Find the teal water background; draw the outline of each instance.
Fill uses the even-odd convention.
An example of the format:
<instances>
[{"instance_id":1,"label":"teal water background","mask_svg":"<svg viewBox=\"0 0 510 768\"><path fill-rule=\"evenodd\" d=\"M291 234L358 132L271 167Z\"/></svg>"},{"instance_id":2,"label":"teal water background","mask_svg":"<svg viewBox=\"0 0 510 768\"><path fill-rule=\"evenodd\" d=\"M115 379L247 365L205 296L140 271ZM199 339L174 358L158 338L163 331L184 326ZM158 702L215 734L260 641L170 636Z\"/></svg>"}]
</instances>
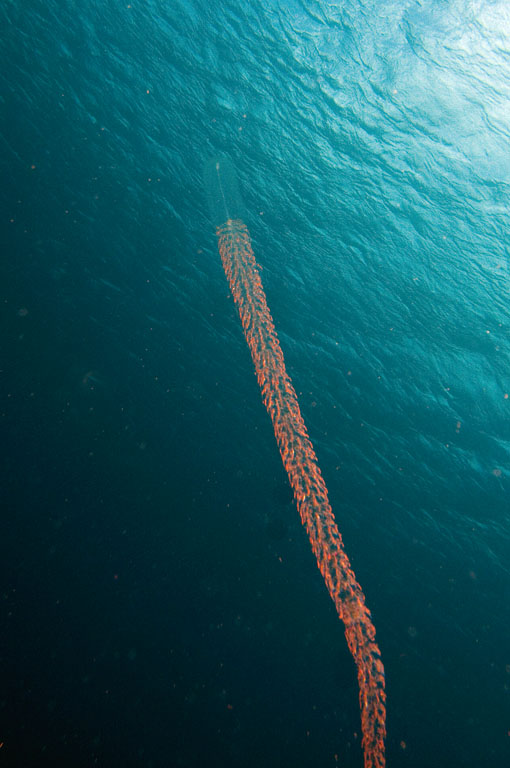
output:
<instances>
[{"instance_id":1,"label":"teal water background","mask_svg":"<svg viewBox=\"0 0 510 768\"><path fill-rule=\"evenodd\" d=\"M385 667L388 699L388 766L502 768L510 762L510 293L510 12L504 0L433 2L214 2L6 0L2 5L1 132L2 463L0 764L7 766L343 766L362 766L356 674L340 625L299 522L220 262L201 178L205 161L226 154L235 166L268 301L346 546L373 615Z\"/></svg>"}]
</instances>

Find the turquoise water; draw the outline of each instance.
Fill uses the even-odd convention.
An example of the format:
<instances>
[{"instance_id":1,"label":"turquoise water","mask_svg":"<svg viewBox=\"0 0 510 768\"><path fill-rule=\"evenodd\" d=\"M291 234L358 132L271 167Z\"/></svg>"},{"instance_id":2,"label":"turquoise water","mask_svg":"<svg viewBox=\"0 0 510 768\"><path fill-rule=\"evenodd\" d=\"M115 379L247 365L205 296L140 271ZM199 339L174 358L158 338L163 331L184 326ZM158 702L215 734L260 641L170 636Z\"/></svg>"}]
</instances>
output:
<instances>
[{"instance_id":1,"label":"turquoise water","mask_svg":"<svg viewBox=\"0 0 510 768\"><path fill-rule=\"evenodd\" d=\"M0 648L4 671L0 754L6 766L316 766L361 766L357 680L341 629L296 514L219 258L202 179L204 165L211 157L228 156L235 167L266 294L348 552L372 613L386 670L389 766L508 766L510 758L510 426L509 267L510 151L510 14L506 2L143 2L9 2L2 4L2 324L4 345L1 408L4 443L2 561L5 567Z\"/></svg>"}]
</instances>

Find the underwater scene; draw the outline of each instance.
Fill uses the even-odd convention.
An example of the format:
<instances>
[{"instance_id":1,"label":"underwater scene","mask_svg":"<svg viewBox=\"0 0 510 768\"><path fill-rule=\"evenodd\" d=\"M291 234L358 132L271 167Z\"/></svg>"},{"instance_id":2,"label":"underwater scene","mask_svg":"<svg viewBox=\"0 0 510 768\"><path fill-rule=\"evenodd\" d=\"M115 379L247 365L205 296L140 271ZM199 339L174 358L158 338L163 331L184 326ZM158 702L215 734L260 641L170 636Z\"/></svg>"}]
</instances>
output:
<instances>
[{"instance_id":1,"label":"underwater scene","mask_svg":"<svg viewBox=\"0 0 510 768\"><path fill-rule=\"evenodd\" d=\"M345 0L224 0L90 0L4 0L1 6L2 50L1 391L2 458L0 767L311 768L507 768L510 756L510 7L504 0Z\"/></svg>"}]
</instances>

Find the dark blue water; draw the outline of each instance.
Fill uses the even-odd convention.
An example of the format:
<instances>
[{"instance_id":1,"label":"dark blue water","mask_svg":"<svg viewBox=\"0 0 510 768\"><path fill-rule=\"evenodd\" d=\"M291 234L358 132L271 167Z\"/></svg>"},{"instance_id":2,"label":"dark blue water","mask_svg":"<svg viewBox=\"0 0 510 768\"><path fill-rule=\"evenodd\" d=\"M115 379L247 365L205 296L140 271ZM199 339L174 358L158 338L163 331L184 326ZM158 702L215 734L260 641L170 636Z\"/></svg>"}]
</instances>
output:
<instances>
[{"instance_id":1,"label":"dark blue water","mask_svg":"<svg viewBox=\"0 0 510 768\"><path fill-rule=\"evenodd\" d=\"M227 766L362 766L357 681L342 630L299 522L218 255L202 183L203 164L212 156L227 155L235 165L268 300L346 546L373 615L388 680L388 766L501 768L510 762L510 317L509 310L510 110L510 13L504 0L433 2L141 2L4 1L1 8L2 308L2 455L0 765L5 766Z\"/></svg>"}]
</instances>

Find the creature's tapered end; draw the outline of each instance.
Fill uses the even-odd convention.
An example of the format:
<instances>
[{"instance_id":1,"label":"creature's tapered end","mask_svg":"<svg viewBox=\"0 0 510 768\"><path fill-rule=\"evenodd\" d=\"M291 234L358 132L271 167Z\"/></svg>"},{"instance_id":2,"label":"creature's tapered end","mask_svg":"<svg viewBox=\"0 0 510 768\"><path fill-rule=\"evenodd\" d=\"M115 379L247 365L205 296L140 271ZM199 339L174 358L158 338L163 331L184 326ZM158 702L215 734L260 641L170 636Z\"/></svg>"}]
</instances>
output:
<instances>
[{"instance_id":1,"label":"creature's tapered end","mask_svg":"<svg viewBox=\"0 0 510 768\"><path fill-rule=\"evenodd\" d=\"M215 157L206 162L203 175L209 210L213 225L217 227L232 219L244 219L245 212L234 167L230 160L225 157Z\"/></svg>"}]
</instances>

